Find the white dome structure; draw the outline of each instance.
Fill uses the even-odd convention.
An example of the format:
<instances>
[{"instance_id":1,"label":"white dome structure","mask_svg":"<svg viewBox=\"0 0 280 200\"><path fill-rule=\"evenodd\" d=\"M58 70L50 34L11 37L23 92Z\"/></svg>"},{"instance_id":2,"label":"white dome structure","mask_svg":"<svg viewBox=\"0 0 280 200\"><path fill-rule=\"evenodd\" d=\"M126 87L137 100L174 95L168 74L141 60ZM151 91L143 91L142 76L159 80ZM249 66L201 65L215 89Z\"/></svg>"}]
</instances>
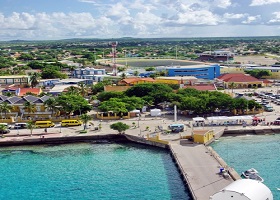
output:
<instances>
[{"instance_id":1,"label":"white dome structure","mask_svg":"<svg viewBox=\"0 0 280 200\"><path fill-rule=\"evenodd\" d=\"M273 196L272 193L268 187L262 183L255 180L247 179L241 179L232 183L209 198L211 200L273 200Z\"/></svg>"}]
</instances>

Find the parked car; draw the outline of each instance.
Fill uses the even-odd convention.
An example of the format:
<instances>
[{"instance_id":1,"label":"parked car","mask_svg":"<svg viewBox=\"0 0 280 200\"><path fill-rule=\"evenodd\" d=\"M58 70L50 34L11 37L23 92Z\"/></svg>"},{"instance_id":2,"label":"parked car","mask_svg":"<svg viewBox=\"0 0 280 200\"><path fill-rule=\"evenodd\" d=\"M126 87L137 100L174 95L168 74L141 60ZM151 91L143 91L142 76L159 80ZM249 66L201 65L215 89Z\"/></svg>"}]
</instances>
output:
<instances>
[{"instance_id":1,"label":"parked car","mask_svg":"<svg viewBox=\"0 0 280 200\"><path fill-rule=\"evenodd\" d=\"M0 125L4 125L6 128L7 129L11 129L11 125L10 125L7 123L0 123Z\"/></svg>"},{"instance_id":2,"label":"parked car","mask_svg":"<svg viewBox=\"0 0 280 200\"><path fill-rule=\"evenodd\" d=\"M27 128L27 123L15 123L14 128L15 129L23 129Z\"/></svg>"},{"instance_id":3,"label":"parked car","mask_svg":"<svg viewBox=\"0 0 280 200\"><path fill-rule=\"evenodd\" d=\"M0 130L0 134L5 134L10 133L10 130L8 129L4 129L6 130Z\"/></svg>"},{"instance_id":4,"label":"parked car","mask_svg":"<svg viewBox=\"0 0 280 200\"><path fill-rule=\"evenodd\" d=\"M273 112L274 111L273 107L269 106L270 105L265 105L264 108L265 111L269 112Z\"/></svg>"}]
</instances>

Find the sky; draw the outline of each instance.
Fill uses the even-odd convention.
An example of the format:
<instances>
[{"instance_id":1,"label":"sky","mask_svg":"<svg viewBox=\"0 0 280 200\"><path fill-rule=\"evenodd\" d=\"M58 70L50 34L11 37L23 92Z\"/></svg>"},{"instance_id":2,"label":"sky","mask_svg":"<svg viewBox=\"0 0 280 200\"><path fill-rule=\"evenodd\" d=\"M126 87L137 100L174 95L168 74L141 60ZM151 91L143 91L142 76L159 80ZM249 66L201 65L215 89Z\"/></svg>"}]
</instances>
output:
<instances>
[{"instance_id":1,"label":"sky","mask_svg":"<svg viewBox=\"0 0 280 200\"><path fill-rule=\"evenodd\" d=\"M104 38L108 39L113 38L127 37L148 38L171 37L231 37L254 36L280 36L280 0L0 0L0 41L15 40L51 40L73 38Z\"/></svg>"}]
</instances>

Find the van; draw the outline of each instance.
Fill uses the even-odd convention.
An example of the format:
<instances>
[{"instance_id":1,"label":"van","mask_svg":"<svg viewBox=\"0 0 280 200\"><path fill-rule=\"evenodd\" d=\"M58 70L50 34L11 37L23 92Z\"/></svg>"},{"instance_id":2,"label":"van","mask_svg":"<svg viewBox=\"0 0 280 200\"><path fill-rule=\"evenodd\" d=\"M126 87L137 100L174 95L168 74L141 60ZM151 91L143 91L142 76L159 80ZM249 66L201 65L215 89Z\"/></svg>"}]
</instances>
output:
<instances>
[{"instance_id":1,"label":"van","mask_svg":"<svg viewBox=\"0 0 280 200\"><path fill-rule=\"evenodd\" d=\"M4 125L6 128L7 129L11 129L11 125L10 125L7 123L0 123L0 125Z\"/></svg>"},{"instance_id":2,"label":"van","mask_svg":"<svg viewBox=\"0 0 280 200\"><path fill-rule=\"evenodd\" d=\"M51 121L36 121L35 123L35 127L38 128L48 128L53 127L56 125Z\"/></svg>"},{"instance_id":3,"label":"van","mask_svg":"<svg viewBox=\"0 0 280 200\"><path fill-rule=\"evenodd\" d=\"M14 128L15 129L23 129L27 128L27 123L15 123Z\"/></svg>"},{"instance_id":4,"label":"van","mask_svg":"<svg viewBox=\"0 0 280 200\"><path fill-rule=\"evenodd\" d=\"M172 132L177 132L175 133L182 132L184 131L184 124L172 124L170 125L169 126L169 130L170 128Z\"/></svg>"},{"instance_id":5,"label":"van","mask_svg":"<svg viewBox=\"0 0 280 200\"><path fill-rule=\"evenodd\" d=\"M269 112L273 112L274 111L273 107L269 106L270 105L265 105L264 108L265 111Z\"/></svg>"},{"instance_id":6,"label":"van","mask_svg":"<svg viewBox=\"0 0 280 200\"><path fill-rule=\"evenodd\" d=\"M61 122L61 126L78 126L82 125L82 122L79 120L62 120Z\"/></svg>"}]
</instances>

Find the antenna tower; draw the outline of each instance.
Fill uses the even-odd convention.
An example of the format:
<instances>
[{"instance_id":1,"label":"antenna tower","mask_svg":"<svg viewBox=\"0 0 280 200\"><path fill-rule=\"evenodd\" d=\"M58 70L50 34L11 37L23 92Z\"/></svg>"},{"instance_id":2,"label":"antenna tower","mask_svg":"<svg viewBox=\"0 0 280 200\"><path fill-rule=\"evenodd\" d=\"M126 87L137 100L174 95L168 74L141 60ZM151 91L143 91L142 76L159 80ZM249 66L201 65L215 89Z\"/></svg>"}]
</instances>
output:
<instances>
[{"instance_id":1,"label":"antenna tower","mask_svg":"<svg viewBox=\"0 0 280 200\"><path fill-rule=\"evenodd\" d=\"M113 70L113 75L116 76L117 74L116 58L116 52L117 54L116 48L118 44L117 40L116 42L111 42L112 50L112 56Z\"/></svg>"}]
</instances>

